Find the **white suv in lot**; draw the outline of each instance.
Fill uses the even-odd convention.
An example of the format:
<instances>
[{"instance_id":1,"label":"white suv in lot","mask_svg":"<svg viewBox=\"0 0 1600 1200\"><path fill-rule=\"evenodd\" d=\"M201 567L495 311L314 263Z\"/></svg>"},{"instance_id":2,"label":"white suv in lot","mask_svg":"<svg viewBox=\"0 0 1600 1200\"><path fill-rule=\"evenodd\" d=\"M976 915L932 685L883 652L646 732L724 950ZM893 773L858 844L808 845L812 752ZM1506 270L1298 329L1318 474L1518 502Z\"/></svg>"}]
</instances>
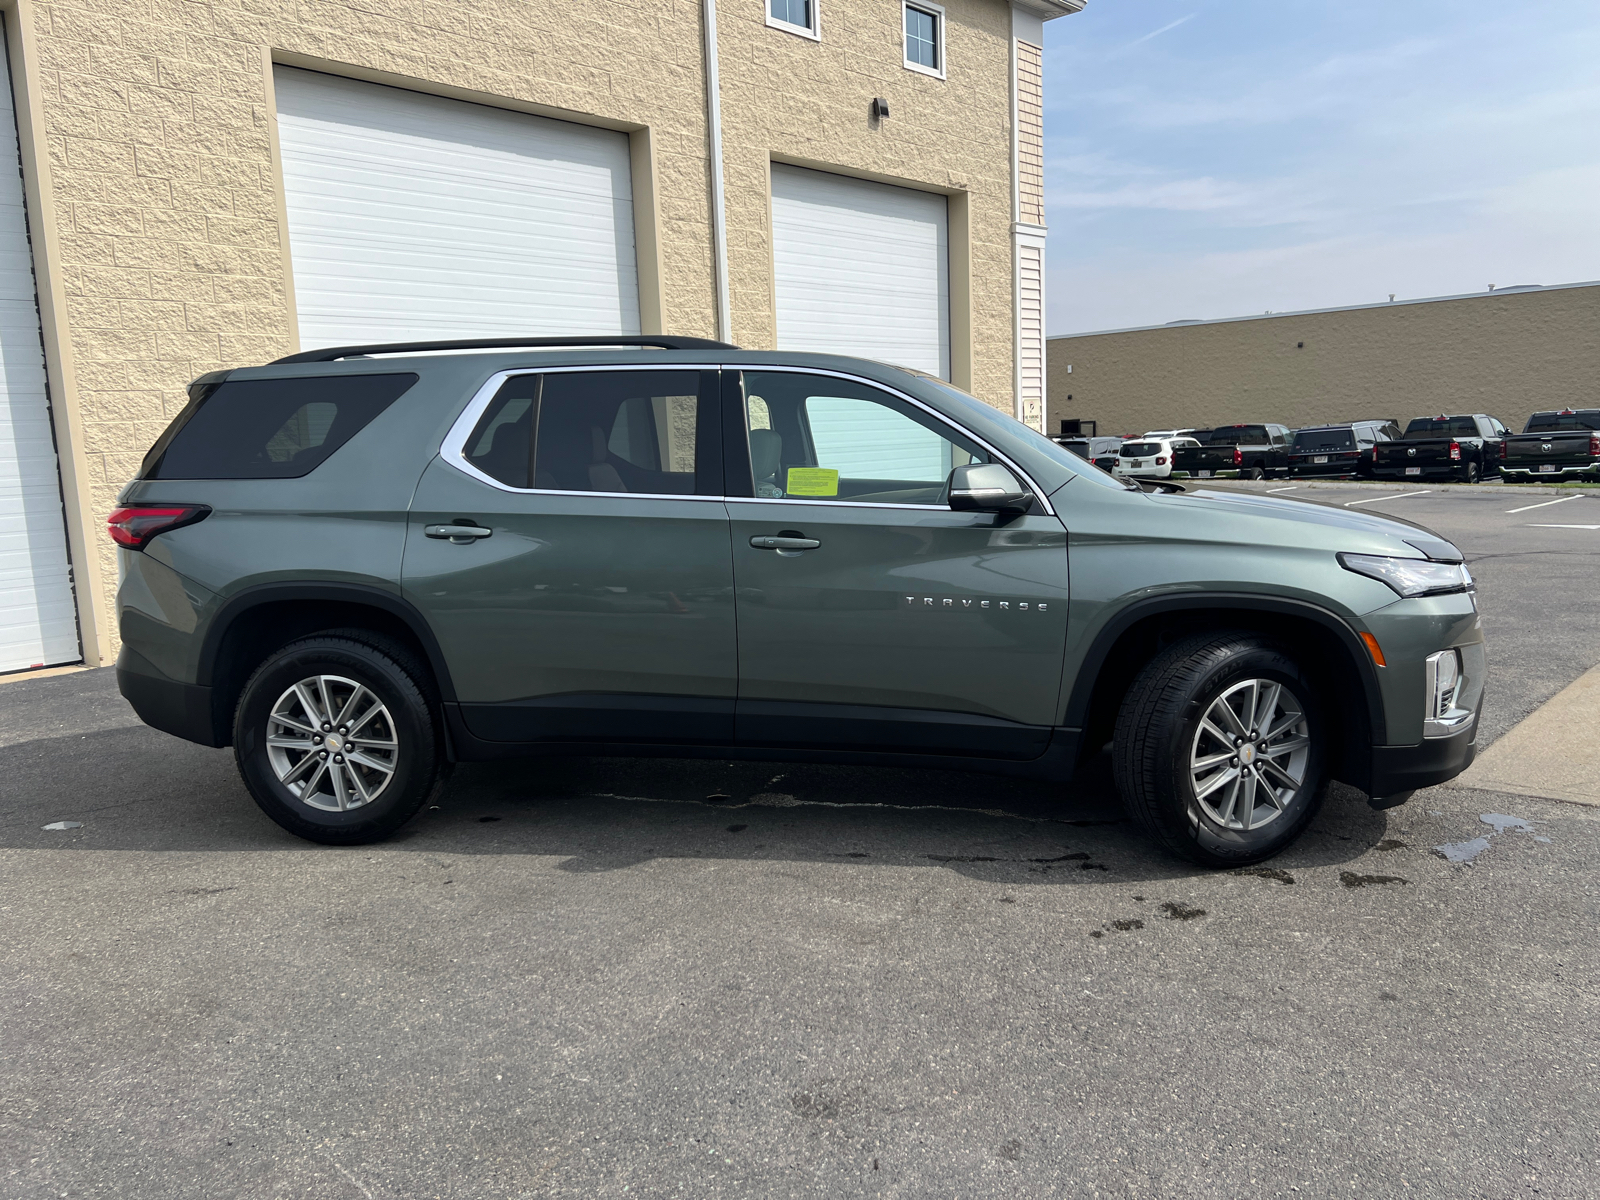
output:
<instances>
[{"instance_id":1,"label":"white suv in lot","mask_svg":"<svg viewBox=\"0 0 1600 1200\"><path fill-rule=\"evenodd\" d=\"M1176 448L1200 445L1195 439L1186 437L1148 437L1124 442L1120 448L1112 473L1117 477L1169 478L1173 469L1173 453Z\"/></svg>"}]
</instances>

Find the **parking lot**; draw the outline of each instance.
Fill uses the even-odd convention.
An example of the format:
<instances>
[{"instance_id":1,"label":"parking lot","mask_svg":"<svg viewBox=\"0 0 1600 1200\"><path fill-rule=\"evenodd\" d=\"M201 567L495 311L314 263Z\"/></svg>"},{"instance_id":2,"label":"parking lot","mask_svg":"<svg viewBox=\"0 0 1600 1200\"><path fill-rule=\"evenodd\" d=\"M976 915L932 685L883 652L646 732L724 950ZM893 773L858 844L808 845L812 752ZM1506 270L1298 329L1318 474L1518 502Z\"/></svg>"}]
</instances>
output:
<instances>
[{"instance_id":1,"label":"parking lot","mask_svg":"<svg viewBox=\"0 0 1600 1200\"><path fill-rule=\"evenodd\" d=\"M1600 809L1445 785L1384 813L1341 786L1304 839L1262 869L1216 874L1163 857L1124 819L1103 764L1067 789L953 773L782 765L593 760L461 767L443 801L386 845L331 850L292 839L258 811L237 779L231 753L181 742L137 723L106 670L0 684L0 920L7 932L0 992L5 1080L0 1132L5 1195L170 1197L971 1196L1107 1197L1401 1195L1498 1198L1592 1196L1598 1174ZM1277 480L1250 489L1405 516L1458 542L1478 580L1492 672L1479 743L1484 749L1600 661L1600 495L1499 487L1299 485Z\"/></svg>"}]
</instances>

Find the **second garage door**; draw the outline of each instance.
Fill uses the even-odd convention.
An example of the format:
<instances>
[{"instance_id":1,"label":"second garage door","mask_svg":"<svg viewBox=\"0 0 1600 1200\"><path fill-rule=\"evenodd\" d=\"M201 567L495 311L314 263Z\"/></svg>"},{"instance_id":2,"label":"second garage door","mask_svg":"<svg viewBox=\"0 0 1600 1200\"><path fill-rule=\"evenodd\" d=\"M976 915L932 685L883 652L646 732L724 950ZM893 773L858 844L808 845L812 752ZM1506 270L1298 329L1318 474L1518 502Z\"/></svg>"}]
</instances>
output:
<instances>
[{"instance_id":1,"label":"second garage door","mask_svg":"<svg viewBox=\"0 0 1600 1200\"><path fill-rule=\"evenodd\" d=\"M848 354L886 361L950 378L948 211L945 196L777 164L772 169L772 194L777 343L779 349Z\"/></svg>"},{"instance_id":2,"label":"second garage door","mask_svg":"<svg viewBox=\"0 0 1600 1200\"><path fill-rule=\"evenodd\" d=\"M622 133L280 66L275 71L279 133L301 347L452 336L634 334L640 331L628 138Z\"/></svg>"}]
</instances>

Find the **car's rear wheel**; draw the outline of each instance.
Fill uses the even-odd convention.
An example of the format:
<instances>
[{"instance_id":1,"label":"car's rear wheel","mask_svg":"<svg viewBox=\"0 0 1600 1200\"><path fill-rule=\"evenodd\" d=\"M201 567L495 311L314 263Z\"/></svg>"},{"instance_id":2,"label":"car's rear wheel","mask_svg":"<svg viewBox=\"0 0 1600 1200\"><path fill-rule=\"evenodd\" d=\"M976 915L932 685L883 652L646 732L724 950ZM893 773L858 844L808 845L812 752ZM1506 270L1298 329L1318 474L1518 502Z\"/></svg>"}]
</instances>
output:
<instances>
[{"instance_id":1,"label":"car's rear wheel","mask_svg":"<svg viewBox=\"0 0 1600 1200\"><path fill-rule=\"evenodd\" d=\"M234 739L236 758L244 783L264 812L288 831L314 842L350 845L380 840L393 834L439 791L448 773L437 706L429 701L427 673L402 647L354 635L322 635L283 646L259 666L245 686L236 709Z\"/></svg>"},{"instance_id":2,"label":"car's rear wheel","mask_svg":"<svg viewBox=\"0 0 1600 1200\"><path fill-rule=\"evenodd\" d=\"M1480 469L1478 463L1469 461L1464 466L1461 470L1460 477L1462 481L1469 484L1473 484L1478 482L1480 477Z\"/></svg>"},{"instance_id":3,"label":"car's rear wheel","mask_svg":"<svg viewBox=\"0 0 1600 1200\"><path fill-rule=\"evenodd\" d=\"M1326 723L1311 678L1285 648L1256 634L1210 633L1192 636L1169 647L1143 669L1125 697L1115 726L1114 769L1119 792L1134 817L1165 849L1208 866L1243 866L1273 856L1295 840L1317 813L1326 792Z\"/></svg>"},{"instance_id":4,"label":"car's rear wheel","mask_svg":"<svg viewBox=\"0 0 1600 1200\"><path fill-rule=\"evenodd\" d=\"M1245 469L1241 474L1243 478L1251 480L1262 480L1265 476L1265 470L1259 465Z\"/></svg>"}]
</instances>

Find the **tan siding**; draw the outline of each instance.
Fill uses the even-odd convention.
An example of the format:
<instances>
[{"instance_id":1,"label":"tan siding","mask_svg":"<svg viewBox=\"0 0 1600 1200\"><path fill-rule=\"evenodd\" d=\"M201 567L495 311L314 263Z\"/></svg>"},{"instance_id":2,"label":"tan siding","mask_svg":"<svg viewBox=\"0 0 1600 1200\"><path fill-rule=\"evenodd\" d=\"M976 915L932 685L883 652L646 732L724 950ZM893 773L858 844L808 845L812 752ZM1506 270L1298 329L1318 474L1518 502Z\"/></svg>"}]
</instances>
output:
<instances>
[{"instance_id":1,"label":"tan siding","mask_svg":"<svg viewBox=\"0 0 1600 1200\"><path fill-rule=\"evenodd\" d=\"M1045 350L1043 300L1043 250L1035 245L1021 245L1018 252L1019 372L1021 412L1022 420L1033 428L1043 431L1045 384Z\"/></svg>"},{"instance_id":2,"label":"tan siding","mask_svg":"<svg viewBox=\"0 0 1600 1200\"><path fill-rule=\"evenodd\" d=\"M1022 222L1040 225L1045 224L1044 189L1043 84L1043 48L1018 39L1016 47L1017 170L1018 174L1019 218Z\"/></svg>"},{"instance_id":3,"label":"tan siding","mask_svg":"<svg viewBox=\"0 0 1600 1200\"><path fill-rule=\"evenodd\" d=\"M1600 405L1600 284L1357 309L1049 339L1050 426L1063 417L1096 418L1102 435L1242 421L1267 421L1299 426L1371 417L1399 419L1442 412L1486 412L1519 430L1533 410Z\"/></svg>"}]
</instances>

